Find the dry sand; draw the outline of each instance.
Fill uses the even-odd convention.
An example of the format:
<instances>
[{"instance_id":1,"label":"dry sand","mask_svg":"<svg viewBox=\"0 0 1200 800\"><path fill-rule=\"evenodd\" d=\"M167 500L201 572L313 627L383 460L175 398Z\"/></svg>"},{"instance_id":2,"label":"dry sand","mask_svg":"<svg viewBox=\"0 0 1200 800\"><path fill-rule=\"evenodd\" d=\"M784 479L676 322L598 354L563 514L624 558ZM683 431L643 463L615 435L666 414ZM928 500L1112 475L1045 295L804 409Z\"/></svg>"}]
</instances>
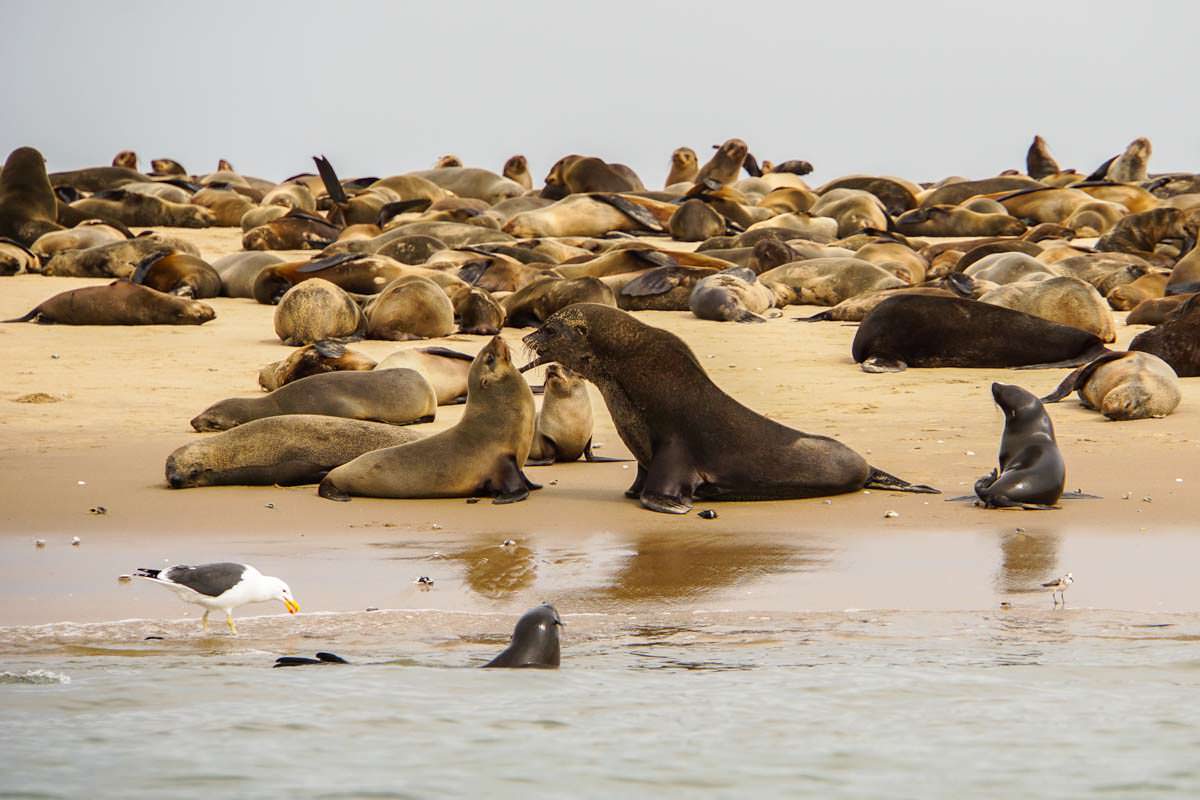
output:
<instances>
[{"instance_id":1,"label":"dry sand","mask_svg":"<svg viewBox=\"0 0 1200 800\"><path fill-rule=\"evenodd\" d=\"M200 328L0 325L0 625L181 616L178 600L153 586L118 586L115 577L135 567L212 560L244 560L288 579L306 611L362 609L366 606L515 611L549 598L569 612L702 609L993 608L1001 601L1049 605L1049 597L1024 593L1059 572L1074 571L1073 606L1194 612L1200 606L1190 580L1196 557L1194 486L1200 479L1200 380L1185 380L1178 412L1165 419L1114 423L1068 399L1050 409L1068 466L1068 483L1104 499L1072 501L1051 512L986 511L945 498L970 493L973 481L993 467L1002 421L987 389L993 380L1018 383L1041 395L1056 386L1066 371L918 370L882 375L863 374L850 359L851 324L793 322L817 310L795 306L765 325L705 322L683 312L639 312L639 318L683 336L721 387L755 410L802 430L837 437L886 471L944 489L943 497L874 492L803 501L713 504L718 520L654 514L623 498L634 465L581 463L529 469L545 488L519 504L354 499L349 505L324 501L312 487L221 487L176 491L165 488L162 464L171 450L196 438L187 421L217 399L256 395L259 368L292 352L273 336L272 309L244 299L211 299L218 318ZM20 276L0 279L0 319L18 316L55 293L103 281ZM171 231L198 244L209 261L240 248L239 230ZM627 455L597 393L595 438L605 456ZM353 346L377 359L406 344L366 341ZM474 353L486 337L456 336L435 342ZM428 430L443 429L458 420L462 407L442 407ZM419 591L412 581L422 574L436 578L433 591ZM1119 347L1145 328L1119 325ZM524 331L506 329L503 336L517 348ZM519 541L517 548L497 547L507 537Z\"/></svg>"}]
</instances>

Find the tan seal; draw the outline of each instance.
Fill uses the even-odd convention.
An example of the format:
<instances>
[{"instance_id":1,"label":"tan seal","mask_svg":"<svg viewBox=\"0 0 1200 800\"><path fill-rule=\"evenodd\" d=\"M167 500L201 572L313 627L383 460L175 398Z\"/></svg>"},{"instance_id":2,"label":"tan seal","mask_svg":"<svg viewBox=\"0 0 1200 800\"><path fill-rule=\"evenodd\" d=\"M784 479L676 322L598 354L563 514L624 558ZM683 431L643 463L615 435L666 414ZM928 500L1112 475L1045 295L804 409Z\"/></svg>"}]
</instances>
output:
<instances>
[{"instance_id":1,"label":"tan seal","mask_svg":"<svg viewBox=\"0 0 1200 800\"><path fill-rule=\"evenodd\" d=\"M1084 407L1099 411L1107 418L1115 420L1129 420L1166 417L1177 407L1181 399L1179 379L1172 367L1160 358L1150 353L1133 351L1106 353L1072 372L1043 402L1055 402L1075 391Z\"/></svg>"},{"instance_id":2,"label":"tan seal","mask_svg":"<svg viewBox=\"0 0 1200 800\"><path fill-rule=\"evenodd\" d=\"M259 375L259 384L265 391L273 391L293 381L313 375L343 370L362 371L376 368L376 361L363 353L351 350L341 341L323 340L300 348L283 360L271 363L261 369Z\"/></svg>"},{"instance_id":3,"label":"tan seal","mask_svg":"<svg viewBox=\"0 0 1200 800\"><path fill-rule=\"evenodd\" d=\"M75 325L165 325L202 324L216 318L212 307L198 301L166 294L147 287L125 281L115 281L108 285L86 287L67 291L51 297L23 316L5 322L24 322L35 320L40 323L53 323Z\"/></svg>"},{"instance_id":4,"label":"tan seal","mask_svg":"<svg viewBox=\"0 0 1200 800\"><path fill-rule=\"evenodd\" d=\"M446 336L454 332L454 309L445 292L429 278L409 274L393 280L377 295L371 299L364 309L367 319L366 338L398 341Z\"/></svg>"},{"instance_id":5,"label":"tan seal","mask_svg":"<svg viewBox=\"0 0 1200 800\"><path fill-rule=\"evenodd\" d=\"M366 319L359 305L343 290L326 280L315 278L303 282L288 290L274 311L274 330L284 345L301 346L328 339L361 338L366 328Z\"/></svg>"}]
</instances>

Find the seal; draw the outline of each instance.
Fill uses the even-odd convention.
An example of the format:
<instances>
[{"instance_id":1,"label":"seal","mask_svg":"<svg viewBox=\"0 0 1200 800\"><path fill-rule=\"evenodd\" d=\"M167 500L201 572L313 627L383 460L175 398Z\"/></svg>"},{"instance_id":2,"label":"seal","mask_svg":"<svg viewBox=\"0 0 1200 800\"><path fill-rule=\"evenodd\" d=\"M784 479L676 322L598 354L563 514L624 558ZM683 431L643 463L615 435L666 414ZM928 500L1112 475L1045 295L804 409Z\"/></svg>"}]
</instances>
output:
<instances>
[{"instance_id":1,"label":"seal","mask_svg":"<svg viewBox=\"0 0 1200 800\"><path fill-rule=\"evenodd\" d=\"M722 322L729 321L745 323L753 322L758 323L767 321L763 314L776 305L778 298L772 290L760 282L753 270L743 267L734 267L701 279L697 282L689 298L689 307L697 318ZM789 290L788 298L795 297Z\"/></svg>"},{"instance_id":2,"label":"seal","mask_svg":"<svg viewBox=\"0 0 1200 800\"><path fill-rule=\"evenodd\" d=\"M615 307L617 303L613 290L600 279L588 276L576 278L559 278L548 276L536 280L526 285L504 299L501 304L505 312L505 327L533 327L539 325L560 309L572 304L581 302L598 303Z\"/></svg>"},{"instance_id":3,"label":"seal","mask_svg":"<svg viewBox=\"0 0 1200 800\"><path fill-rule=\"evenodd\" d=\"M97 245L81 250L66 250L57 252L44 265L44 275L61 277L102 277L129 278L146 257L157 252L181 252L199 256L199 250L192 244L177 238L156 233L144 233L136 237Z\"/></svg>"},{"instance_id":4,"label":"seal","mask_svg":"<svg viewBox=\"0 0 1200 800\"><path fill-rule=\"evenodd\" d=\"M527 465L543 465L559 462L575 462L583 455L587 461L606 460L594 456L592 449L593 414L585 380L561 364L551 364L547 369L544 384L544 401L538 417Z\"/></svg>"},{"instance_id":5,"label":"seal","mask_svg":"<svg viewBox=\"0 0 1200 800\"><path fill-rule=\"evenodd\" d=\"M221 278L221 295L227 297L254 298L254 284L258 276L264 269L284 263L282 258L275 254L264 252L241 252L228 255L216 260L212 266Z\"/></svg>"},{"instance_id":6,"label":"seal","mask_svg":"<svg viewBox=\"0 0 1200 800\"><path fill-rule=\"evenodd\" d=\"M743 140L735 138L726 141L715 151L710 159L699 170L694 181L697 186L704 186L710 189L716 189L733 183L737 178L748 154L748 146Z\"/></svg>"},{"instance_id":7,"label":"seal","mask_svg":"<svg viewBox=\"0 0 1200 800\"><path fill-rule=\"evenodd\" d=\"M408 275L394 279L377 295L368 302L364 310L367 320L366 338L399 341L447 336L455 331L454 309L449 298L439 285L428 278L416 275Z\"/></svg>"},{"instance_id":8,"label":"seal","mask_svg":"<svg viewBox=\"0 0 1200 800\"><path fill-rule=\"evenodd\" d=\"M1169 364L1153 354L1142 352L1113 352L1104 354L1083 367L1073 370L1053 392L1041 400L1046 403L1054 403L1076 390L1083 407L1099 411L1106 417L1115 421L1165 417L1177 407L1181 399L1178 376Z\"/></svg>"},{"instance_id":9,"label":"seal","mask_svg":"<svg viewBox=\"0 0 1200 800\"><path fill-rule=\"evenodd\" d=\"M1019 311L1057 323L1074 327L1092 333L1105 342L1116 341L1115 323L1110 309L1104 299L1091 284L1073 277L1051 277L1040 281L1013 283L995 288L979 296L979 301Z\"/></svg>"},{"instance_id":10,"label":"seal","mask_svg":"<svg viewBox=\"0 0 1200 800\"><path fill-rule=\"evenodd\" d=\"M244 250L277 250L322 249L337 240L339 228L320 217L310 213L292 209L283 216L262 225L252 228L243 235L242 244Z\"/></svg>"},{"instance_id":11,"label":"seal","mask_svg":"<svg viewBox=\"0 0 1200 800\"><path fill-rule=\"evenodd\" d=\"M156 176L172 176L187 177L188 173L181 163L175 160L167 158L151 159L151 175Z\"/></svg>"},{"instance_id":12,"label":"seal","mask_svg":"<svg viewBox=\"0 0 1200 800\"><path fill-rule=\"evenodd\" d=\"M1126 318L1126 325L1159 325L1168 319L1184 304L1197 293L1179 295L1171 295L1161 298L1145 300L1132 310Z\"/></svg>"},{"instance_id":13,"label":"seal","mask_svg":"<svg viewBox=\"0 0 1200 800\"><path fill-rule=\"evenodd\" d=\"M831 190L822 195L810 210L812 215L833 218L837 223L837 237L847 237L865 230L886 230L889 226L889 219L885 206L879 198L869 192L857 189L841 188Z\"/></svg>"},{"instance_id":14,"label":"seal","mask_svg":"<svg viewBox=\"0 0 1200 800\"><path fill-rule=\"evenodd\" d=\"M206 299L220 296L222 287L221 275L202 258L185 253L154 252L150 254L138 265L130 279L134 283L141 284L168 294L197 299Z\"/></svg>"},{"instance_id":15,"label":"seal","mask_svg":"<svg viewBox=\"0 0 1200 800\"><path fill-rule=\"evenodd\" d=\"M1200 376L1200 294L1194 294L1160 325L1136 336L1129 345L1129 350L1146 352L1157 356L1171 366L1180 378Z\"/></svg>"},{"instance_id":16,"label":"seal","mask_svg":"<svg viewBox=\"0 0 1200 800\"><path fill-rule=\"evenodd\" d=\"M1162 207L1124 217L1096 242L1095 250L1105 252L1118 252L1138 255L1147 258L1152 257L1157 243L1172 239L1190 244L1195 232L1195 223L1189 220L1189 214L1177 208Z\"/></svg>"},{"instance_id":17,"label":"seal","mask_svg":"<svg viewBox=\"0 0 1200 800\"><path fill-rule=\"evenodd\" d=\"M931 488L914 486L872 467L853 450L830 438L811 435L783 426L741 405L712 382L686 343L672 333L643 324L627 312L601 305L577 304L562 310L522 341L537 355L523 370L554 362L567 367L599 387L621 438L639 463L637 477L626 495L640 498L642 506L655 511L680 514L690 511L694 499L777 499L821 496L851 492L870 486L929 492Z\"/></svg>"},{"instance_id":18,"label":"seal","mask_svg":"<svg viewBox=\"0 0 1200 800\"><path fill-rule=\"evenodd\" d=\"M780 283L792 289L796 296L795 303L833 306L850 298L867 292L904 287L908 284L889 271L868 261L855 258L834 257L830 258L815 258L787 263L761 274L758 279L764 283Z\"/></svg>"},{"instance_id":19,"label":"seal","mask_svg":"<svg viewBox=\"0 0 1200 800\"><path fill-rule=\"evenodd\" d=\"M946 206L923 206L906 212L895 219L895 229L908 236L972 236L979 237L1002 236L1018 236L1026 232L1026 224L1006 213L979 213L962 207Z\"/></svg>"},{"instance_id":20,"label":"seal","mask_svg":"<svg viewBox=\"0 0 1200 800\"><path fill-rule=\"evenodd\" d=\"M167 458L165 468L167 485L174 489L219 485L297 485L317 483L332 469L372 450L408 443L421 438L422 434L413 429L389 424L310 414L295 414L257 419L223 432L180 447Z\"/></svg>"},{"instance_id":21,"label":"seal","mask_svg":"<svg viewBox=\"0 0 1200 800\"><path fill-rule=\"evenodd\" d=\"M33 320L45 324L51 323L75 325L153 325L158 324L179 325L188 324L199 325L212 320L217 316L211 307L198 301L166 294L147 287L125 281L116 281L103 286L91 286L60 293L43 302L22 317L4 322L25 322Z\"/></svg>"},{"instance_id":22,"label":"seal","mask_svg":"<svg viewBox=\"0 0 1200 800\"><path fill-rule=\"evenodd\" d=\"M1165 295L1177 295L1194 293L1200 291L1200 236L1195 245L1175 263L1171 271L1165 290ZM38 250L35 245L34 251Z\"/></svg>"},{"instance_id":23,"label":"seal","mask_svg":"<svg viewBox=\"0 0 1200 800\"><path fill-rule=\"evenodd\" d=\"M1114 310L1123 311L1131 310L1147 300L1164 297L1168 286L1169 277L1168 273L1148 273L1131 282L1114 287L1106 296L1106 300Z\"/></svg>"},{"instance_id":24,"label":"seal","mask_svg":"<svg viewBox=\"0 0 1200 800\"><path fill-rule=\"evenodd\" d=\"M1051 508L1060 500L1065 484L1065 464L1056 442L1053 425L1041 401L1033 394L1018 386L992 383L992 394L996 404L1005 414L1005 425L999 449L999 468L975 482L975 492L986 508L1017 507L1031 509Z\"/></svg>"},{"instance_id":25,"label":"seal","mask_svg":"<svg viewBox=\"0 0 1200 800\"><path fill-rule=\"evenodd\" d=\"M136 152L131 150L122 150L115 155L111 164L114 167L122 167L137 171L138 169L138 157Z\"/></svg>"},{"instance_id":26,"label":"seal","mask_svg":"<svg viewBox=\"0 0 1200 800\"><path fill-rule=\"evenodd\" d=\"M668 188L677 184L694 184L699 171L697 154L689 147L680 147L672 151L670 167L664 186Z\"/></svg>"},{"instance_id":27,"label":"seal","mask_svg":"<svg viewBox=\"0 0 1200 800\"><path fill-rule=\"evenodd\" d=\"M31 147L20 147L10 153L0 173L0 237L8 238L28 247L44 234L62 229L57 220L57 200L45 169L45 159L39 151Z\"/></svg>"},{"instance_id":28,"label":"seal","mask_svg":"<svg viewBox=\"0 0 1200 800\"><path fill-rule=\"evenodd\" d=\"M200 432L225 430L262 418L293 414L314 414L402 425L432 421L436 412L436 398L432 388L420 374L406 369L328 372L298 379L260 397L227 399L210 406L190 421L191 427Z\"/></svg>"},{"instance_id":29,"label":"seal","mask_svg":"<svg viewBox=\"0 0 1200 800\"><path fill-rule=\"evenodd\" d=\"M470 287L467 291L454 293L452 299L460 333L474 335L485 335L490 336L498 334L504 323L505 315L503 307L492 297L491 293L478 287Z\"/></svg>"},{"instance_id":30,"label":"seal","mask_svg":"<svg viewBox=\"0 0 1200 800\"><path fill-rule=\"evenodd\" d=\"M328 339L340 339L361 338L366 331L367 321L359 305L342 289L324 279L312 278L290 288L280 301L274 312L274 330L284 345L301 346Z\"/></svg>"},{"instance_id":31,"label":"seal","mask_svg":"<svg viewBox=\"0 0 1200 800\"><path fill-rule=\"evenodd\" d=\"M970 299L902 294L885 300L866 316L855 335L852 345L852 357L867 372L901 371L908 367L1025 367L1078 366L1107 351L1098 337L1077 328L1051 322L1029 314Z\"/></svg>"},{"instance_id":32,"label":"seal","mask_svg":"<svg viewBox=\"0 0 1200 800\"><path fill-rule=\"evenodd\" d=\"M273 391L290 382L312 375L344 370L357 371L373 370L377 365L375 360L361 353L348 349L342 341L324 340L300 348L285 359L269 364L261 369L259 375L259 384L265 391Z\"/></svg>"},{"instance_id":33,"label":"seal","mask_svg":"<svg viewBox=\"0 0 1200 800\"><path fill-rule=\"evenodd\" d=\"M631 232L640 231L663 232L677 206L671 204L627 194L573 194L544 208L518 213L511 217L502 228L504 232L519 238L560 237L600 237L615 231Z\"/></svg>"},{"instance_id":34,"label":"seal","mask_svg":"<svg viewBox=\"0 0 1200 800\"><path fill-rule=\"evenodd\" d=\"M5 238L0 238L0 276L4 276L41 271L41 262L31 249L13 240Z\"/></svg>"},{"instance_id":35,"label":"seal","mask_svg":"<svg viewBox=\"0 0 1200 800\"><path fill-rule=\"evenodd\" d=\"M631 275L621 275L604 279L615 290L618 307L626 311L651 310L690 311L690 299L695 286L703 279L716 274L717 270L700 267L664 266Z\"/></svg>"},{"instance_id":36,"label":"seal","mask_svg":"<svg viewBox=\"0 0 1200 800\"><path fill-rule=\"evenodd\" d=\"M1048 176L1056 174L1060 171L1057 161L1053 158L1045 141L1040 135L1035 135L1026 155L1026 171L1029 177L1040 180Z\"/></svg>"},{"instance_id":37,"label":"seal","mask_svg":"<svg viewBox=\"0 0 1200 800\"><path fill-rule=\"evenodd\" d=\"M532 441L535 422L533 395L528 385L511 362L509 349L500 337L494 337L477 355L470 368L467 404L461 420L454 427L414 443L370 452L330 472L322 481L318 493L324 498L345 501L352 495L397 498L493 496L496 504L526 500L531 489L539 488L522 473Z\"/></svg>"},{"instance_id":38,"label":"seal","mask_svg":"<svg viewBox=\"0 0 1200 800\"><path fill-rule=\"evenodd\" d=\"M1139 137L1131 142L1123 152L1112 162L1107 171L1106 179L1117 182L1135 183L1147 180L1148 174L1148 163L1152 150L1150 140L1144 137Z\"/></svg>"},{"instance_id":39,"label":"seal","mask_svg":"<svg viewBox=\"0 0 1200 800\"><path fill-rule=\"evenodd\" d=\"M670 217L668 225L672 238L678 241L699 242L725 233L726 222L723 216L701 200L694 198L685 201Z\"/></svg>"},{"instance_id":40,"label":"seal","mask_svg":"<svg viewBox=\"0 0 1200 800\"><path fill-rule=\"evenodd\" d=\"M601 192L625 192L644 191L645 187L632 171L617 164L609 164L599 158L572 154L559 159L552 167L546 176L541 196L550 199L561 199L570 194Z\"/></svg>"},{"instance_id":41,"label":"seal","mask_svg":"<svg viewBox=\"0 0 1200 800\"><path fill-rule=\"evenodd\" d=\"M519 184L527 190L532 190L532 179L525 156L518 154L510 157L505 163L502 169L502 176Z\"/></svg>"},{"instance_id":42,"label":"seal","mask_svg":"<svg viewBox=\"0 0 1200 800\"><path fill-rule=\"evenodd\" d=\"M71 208L87 217L119 222L127 226L154 227L160 226L192 228L205 228L215 224L216 220L211 211L198 205L173 202L156 197L122 189L105 190L70 204Z\"/></svg>"},{"instance_id":43,"label":"seal","mask_svg":"<svg viewBox=\"0 0 1200 800\"><path fill-rule=\"evenodd\" d=\"M465 402L468 391L469 377L473 356L448 348L436 347L409 347L392 352L377 365L376 369L407 368L419 372L433 387L439 405L459 404Z\"/></svg>"},{"instance_id":44,"label":"seal","mask_svg":"<svg viewBox=\"0 0 1200 800\"><path fill-rule=\"evenodd\" d=\"M133 237L122 224L121 229L96 220L82 223L78 226L69 230L53 231L42 235L30 246L30 250L43 262L47 262L57 254L68 251L81 250L100 245L124 241Z\"/></svg>"},{"instance_id":45,"label":"seal","mask_svg":"<svg viewBox=\"0 0 1200 800\"><path fill-rule=\"evenodd\" d=\"M517 622L508 647L487 664L483 668L540 668L557 669L560 664L560 652L559 629L563 624L556 609L551 604L544 604L526 612Z\"/></svg>"}]
</instances>

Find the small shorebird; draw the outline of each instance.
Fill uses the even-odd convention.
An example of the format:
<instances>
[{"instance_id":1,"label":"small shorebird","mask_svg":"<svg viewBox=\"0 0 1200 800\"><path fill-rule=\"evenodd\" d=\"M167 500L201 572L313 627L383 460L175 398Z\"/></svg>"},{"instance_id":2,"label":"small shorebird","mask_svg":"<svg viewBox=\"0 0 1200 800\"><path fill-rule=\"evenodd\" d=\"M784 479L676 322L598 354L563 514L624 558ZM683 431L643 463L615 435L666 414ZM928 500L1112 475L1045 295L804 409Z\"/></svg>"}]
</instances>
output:
<instances>
[{"instance_id":1,"label":"small shorebird","mask_svg":"<svg viewBox=\"0 0 1200 800\"><path fill-rule=\"evenodd\" d=\"M283 602L289 613L294 614L300 609L287 584L279 578L263 575L255 568L247 564L220 562L194 566L176 565L161 570L142 568L135 571L133 577L143 578L171 588L183 601L203 606L205 611L201 619L203 630L208 632L208 615L213 610L224 610L230 634L237 635L237 630L232 619L232 610L243 605L279 599Z\"/></svg>"},{"instance_id":2,"label":"small shorebird","mask_svg":"<svg viewBox=\"0 0 1200 800\"><path fill-rule=\"evenodd\" d=\"M1043 583L1042 587L1052 589L1052 596L1055 605L1058 605L1060 596L1063 605L1065 606L1065 592L1073 582L1073 575L1069 571L1066 575L1049 582Z\"/></svg>"}]
</instances>

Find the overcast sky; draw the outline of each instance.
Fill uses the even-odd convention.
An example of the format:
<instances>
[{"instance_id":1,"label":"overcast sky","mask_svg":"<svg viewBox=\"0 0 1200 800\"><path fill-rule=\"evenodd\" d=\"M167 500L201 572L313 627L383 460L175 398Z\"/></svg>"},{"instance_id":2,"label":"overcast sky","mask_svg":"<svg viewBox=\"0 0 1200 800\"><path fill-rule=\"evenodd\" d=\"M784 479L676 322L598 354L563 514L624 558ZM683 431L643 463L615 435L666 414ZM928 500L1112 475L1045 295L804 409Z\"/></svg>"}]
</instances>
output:
<instances>
[{"instance_id":1,"label":"overcast sky","mask_svg":"<svg viewBox=\"0 0 1200 800\"><path fill-rule=\"evenodd\" d=\"M574 151L628 164L651 186L661 184L672 148L688 144L706 158L711 144L739 135L760 159L812 161L817 182L851 172L895 174L921 181L957 174L978 177L1021 166L1032 134L1043 134L1061 165L1088 171L1141 134L1153 141L1151 171L1200 170L1200 141L1193 60L1200 2L1169 2L873 2L601 2L264 2L47 2L0 0L6 76L0 83L0 151L31 144L45 153L52 171L108 163L117 150L134 149L142 159L174 157L192 172L209 172L223 156L244 173L275 179L312 169L311 154L326 153L343 177L426 169L443 152L497 171L514 152L526 154L537 184L557 157Z\"/></svg>"}]
</instances>

